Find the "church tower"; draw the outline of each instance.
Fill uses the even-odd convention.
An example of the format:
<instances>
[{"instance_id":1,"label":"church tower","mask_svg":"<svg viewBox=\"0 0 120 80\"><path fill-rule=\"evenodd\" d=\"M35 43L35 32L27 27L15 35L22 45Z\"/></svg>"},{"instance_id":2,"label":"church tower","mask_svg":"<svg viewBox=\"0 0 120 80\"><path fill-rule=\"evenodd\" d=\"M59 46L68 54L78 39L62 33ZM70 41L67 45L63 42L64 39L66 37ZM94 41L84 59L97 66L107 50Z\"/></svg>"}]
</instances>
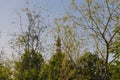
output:
<instances>
[{"instance_id":1,"label":"church tower","mask_svg":"<svg viewBox=\"0 0 120 80\"><path fill-rule=\"evenodd\" d=\"M56 42L56 52L61 52L61 40L59 34L60 36L60 26L58 26L58 36Z\"/></svg>"},{"instance_id":2,"label":"church tower","mask_svg":"<svg viewBox=\"0 0 120 80\"><path fill-rule=\"evenodd\" d=\"M56 52L61 52L61 38L60 40L59 35L56 42Z\"/></svg>"}]
</instances>

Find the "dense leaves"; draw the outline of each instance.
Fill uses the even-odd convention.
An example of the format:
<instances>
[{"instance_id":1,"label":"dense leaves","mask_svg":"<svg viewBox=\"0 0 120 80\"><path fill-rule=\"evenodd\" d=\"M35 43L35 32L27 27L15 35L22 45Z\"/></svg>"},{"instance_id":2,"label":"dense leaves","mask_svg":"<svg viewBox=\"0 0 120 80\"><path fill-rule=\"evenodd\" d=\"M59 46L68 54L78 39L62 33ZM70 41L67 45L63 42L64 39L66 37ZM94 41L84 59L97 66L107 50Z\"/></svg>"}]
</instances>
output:
<instances>
[{"instance_id":1,"label":"dense leaves","mask_svg":"<svg viewBox=\"0 0 120 80\"><path fill-rule=\"evenodd\" d=\"M105 74L104 75L105 71L105 67L104 62L102 59L101 60L97 54L94 54L87 52L77 60L77 65L79 70L78 75L80 78L79 79L85 80L83 79L92 80L102 80L105 78L103 78Z\"/></svg>"},{"instance_id":2,"label":"dense leaves","mask_svg":"<svg viewBox=\"0 0 120 80\"><path fill-rule=\"evenodd\" d=\"M111 71L111 79L109 80L119 80L120 78L120 73L119 75L120 71L120 61L115 61L115 63L109 67L112 69L110 69Z\"/></svg>"},{"instance_id":3,"label":"dense leaves","mask_svg":"<svg viewBox=\"0 0 120 80\"><path fill-rule=\"evenodd\" d=\"M6 66L7 65L0 64L0 80L12 80L11 75L10 67Z\"/></svg>"},{"instance_id":4,"label":"dense leaves","mask_svg":"<svg viewBox=\"0 0 120 80\"><path fill-rule=\"evenodd\" d=\"M40 53L38 53L38 52L34 50L28 51L25 50L25 51L21 57L21 60L17 62L16 62L15 66L17 71L16 74L17 74L16 79L19 80L37 80L39 76L38 76L41 69L44 63L44 60Z\"/></svg>"},{"instance_id":5,"label":"dense leaves","mask_svg":"<svg viewBox=\"0 0 120 80\"><path fill-rule=\"evenodd\" d=\"M43 20L44 20L39 11L32 11L27 8L25 11L27 16L28 20L27 30L18 36L17 40L13 41L16 45L13 45L14 49L16 48L20 50L20 55L17 55L17 59L13 60L13 62L5 61L1 60L5 57L0 54L0 80L120 80L120 26L120 1L118 0L83 0L79 1L75 0L71 0L70 11L69 13L69 9L66 16L65 16L61 19L56 19L55 21L55 25L56 23L58 29L57 34L57 40L55 40L55 45L53 45L56 49L56 50L51 47L54 50L52 55L47 59L46 58L46 54L43 58L42 54L46 53L51 54L47 48L45 48L49 46L44 44L44 48L42 42L43 36L45 36L46 38L45 33L44 33L47 27ZM51 40L48 40L48 43L51 43ZM9 63L11 65L6 65ZM49 35L48 38L50 38ZM43 51L46 50L46 52Z\"/></svg>"}]
</instances>

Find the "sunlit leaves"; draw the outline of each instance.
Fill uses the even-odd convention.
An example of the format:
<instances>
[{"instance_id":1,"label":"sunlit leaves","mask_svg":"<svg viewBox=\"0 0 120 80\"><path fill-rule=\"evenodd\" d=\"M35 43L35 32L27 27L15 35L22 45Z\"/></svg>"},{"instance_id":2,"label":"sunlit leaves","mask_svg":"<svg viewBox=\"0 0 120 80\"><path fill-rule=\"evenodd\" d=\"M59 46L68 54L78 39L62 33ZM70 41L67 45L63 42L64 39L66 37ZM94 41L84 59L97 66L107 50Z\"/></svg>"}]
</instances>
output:
<instances>
[{"instance_id":1,"label":"sunlit leaves","mask_svg":"<svg viewBox=\"0 0 120 80\"><path fill-rule=\"evenodd\" d=\"M16 72L16 76L14 76L15 78L19 80L24 79L30 79L34 80L38 79L38 76L41 69L44 63L44 59L43 59L41 54L34 50L29 51L25 50L25 51L22 55L20 60L17 62L16 62L15 66Z\"/></svg>"},{"instance_id":2,"label":"sunlit leaves","mask_svg":"<svg viewBox=\"0 0 120 80\"><path fill-rule=\"evenodd\" d=\"M79 69L78 74L79 72L80 77L79 75L80 79L84 79L82 80L86 79L90 79L94 80L98 79L102 80L103 79L103 75L101 74L104 74L105 68L104 61L101 59L95 54L89 53L91 52L87 52L77 60L77 65Z\"/></svg>"},{"instance_id":3,"label":"sunlit leaves","mask_svg":"<svg viewBox=\"0 0 120 80\"><path fill-rule=\"evenodd\" d=\"M119 61L115 61L113 65L110 66L111 78L110 80L115 80L113 79L118 80L120 79L120 73L119 75L120 71L120 62Z\"/></svg>"}]
</instances>

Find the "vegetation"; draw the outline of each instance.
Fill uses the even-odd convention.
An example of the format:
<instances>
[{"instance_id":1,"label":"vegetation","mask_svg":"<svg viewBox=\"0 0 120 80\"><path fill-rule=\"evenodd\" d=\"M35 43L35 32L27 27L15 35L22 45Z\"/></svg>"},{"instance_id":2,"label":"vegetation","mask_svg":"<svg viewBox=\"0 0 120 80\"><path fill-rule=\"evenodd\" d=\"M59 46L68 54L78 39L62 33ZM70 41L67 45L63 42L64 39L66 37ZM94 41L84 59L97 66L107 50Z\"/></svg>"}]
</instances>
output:
<instances>
[{"instance_id":1,"label":"vegetation","mask_svg":"<svg viewBox=\"0 0 120 80\"><path fill-rule=\"evenodd\" d=\"M12 48L18 50L19 48L19 51L15 54L19 54L16 59L9 61L4 62L3 58L5 58L1 52L0 55L0 80L120 80L120 25L120 1L118 0L83 0L79 1L75 0L71 0L71 4L69 9L66 13L68 14L62 17L64 18L56 18L55 21L56 27L52 27L55 31L50 33L52 33L55 37L56 35L54 42L54 52L48 59L42 55L46 53L51 54L51 52L47 51L47 49L48 45L43 44L42 39L43 41L43 36L48 37L43 34L47 33L48 26L43 17L41 13L37 10L38 11L34 10L33 11L28 8L24 10L27 17L28 23L26 31L22 31L22 23L20 23L22 33L18 34L14 41L12 39ZM48 41L51 42L51 40ZM111 59L109 58L112 57Z\"/></svg>"}]
</instances>

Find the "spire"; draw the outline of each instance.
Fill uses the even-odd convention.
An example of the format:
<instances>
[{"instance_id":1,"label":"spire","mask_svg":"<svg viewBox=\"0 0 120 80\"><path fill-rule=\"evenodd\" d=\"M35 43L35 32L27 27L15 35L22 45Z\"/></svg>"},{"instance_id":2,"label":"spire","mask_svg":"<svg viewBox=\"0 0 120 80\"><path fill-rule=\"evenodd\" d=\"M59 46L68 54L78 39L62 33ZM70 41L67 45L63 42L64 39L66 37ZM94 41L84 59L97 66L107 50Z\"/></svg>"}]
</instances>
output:
<instances>
[{"instance_id":1,"label":"spire","mask_svg":"<svg viewBox=\"0 0 120 80\"><path fill-rule=\"evenodd\" d=\"M61 52L61 40L59 36L60 32L60 27L58 25L58 37L56 43L56 49L57 47L56 52Z\"/></svg>"},{"instance_id":2,"label":"spire","mask_svg":"<svg viewBox=\"0 0 120 80\"><path fill-rule=\"evenodd\" d=\"M56 48L57 46L56 52L61 52L61 41L59 37L59 35L56 42Z\"/></svg>"}]
</instances>

